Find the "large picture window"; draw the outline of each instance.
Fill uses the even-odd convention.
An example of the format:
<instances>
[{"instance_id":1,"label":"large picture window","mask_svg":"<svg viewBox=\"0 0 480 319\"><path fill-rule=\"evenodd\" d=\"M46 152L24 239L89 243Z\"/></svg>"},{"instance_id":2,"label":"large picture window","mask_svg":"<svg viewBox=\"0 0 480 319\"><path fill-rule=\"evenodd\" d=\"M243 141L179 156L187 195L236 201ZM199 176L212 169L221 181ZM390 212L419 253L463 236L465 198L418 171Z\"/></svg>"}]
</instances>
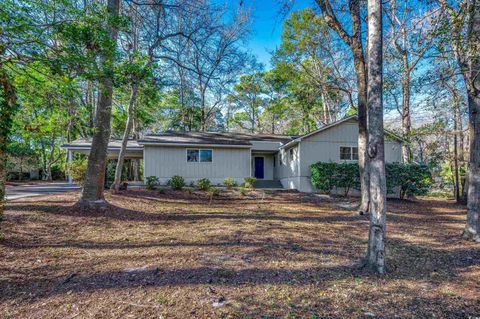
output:
<instances>
[{"instance_id":1,"label":"large picture window","mask_svg":"<svg viewBox=\"0 0 480 319\"><path fill-rule=\"evenodd\" d=\"M340 147L340 160L358 160L358 147Z\"/></svg>"},{"instance_id":2,"label":"large picture window","mask_svg":"<svg viewBox=\"0 0 480 319\"><path fill-rule=\"evenodd\" d=\"M187 149L187 162L212 162L212 155L213 151L210 149Z\"/></svg>"}]
</instances>

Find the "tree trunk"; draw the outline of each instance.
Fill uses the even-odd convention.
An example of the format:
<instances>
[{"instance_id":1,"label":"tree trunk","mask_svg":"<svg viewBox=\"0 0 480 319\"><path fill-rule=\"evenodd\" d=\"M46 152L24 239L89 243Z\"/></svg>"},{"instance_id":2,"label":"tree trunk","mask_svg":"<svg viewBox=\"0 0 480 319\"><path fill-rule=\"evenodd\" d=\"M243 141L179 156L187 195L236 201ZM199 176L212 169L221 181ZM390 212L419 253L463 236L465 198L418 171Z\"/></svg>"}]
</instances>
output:
<instances>
[{"instance_id":1,"label":"tree trunk","mask_svg":"<svg viewBox=\"0 0 480 319\"><path fill-rule=\"evenodd\" d=\"M137 95L138 89L138 84L133 82L131 90L131 94L128 108L128 112L127 121L122 141L121 149L120 149L117 163L115 172L115 176L114 181L111 188L117 192L119 191L120 187L122 171L123 170L124 158L126 151L128 142L128 138L132 129L133 125L134 113L134 106L136 102Z\"/></svg>"},{"instance_id":2,"label":"tree trunk","mask_svg":"<svg viewBox=\"0 0 480 319\"><path fill-rule=\"evenodd\" d=\"M111 73L113 73L115 54L112 49L113 52L103 53L101 60L106 73L99 82L99 97L95 117L95 123L91 149L88 159L88 165L81 197L78 203L81 206L105 207L104 191L105 171L111 126L111 115L113 87L113 81ZM108 11L110 18L119 16L120 4L120 0L108 0ZM112 44L116 44L117 36L117 31L114 26L110 26L109 30L109 34Z\"/></svg>"},{"instance_id":3,"label":"tree trunk","mask_svg":"<svg viewBox=\"0 0 480 319\"><path fill-rule=\"evenodd\" d=\"M458 127L457 123L458 119L458 102L454 97L453 109L454 115L453 113L454 125L454 184L455 198L457 203L461 202L460 193L459 167L458 162L458 134L457 136L458 131Z\"/></svg>"},{"instance_id":4,"label":"tree trunk","mask_svg":"<svg viewBox=\"0 0 480 319\"><path fill-rule=\"evenodd\" d=\"M466 51L462 56L461 48L457 45L456 55L460 65L467 90L468 100L469 125L470 154L469 159L468 182L467 207L467 219L463 235L464 239L480 242L480 77L478 73L480 69L480 55L478 51L478 45L480 42L480 5L474 1L467 1L468 9L465 11L469 13L466 20L468 27Z\"/></svg>"},{"instance_id":5,"label":"tree trunk","mask_svg":"<svg viewBox=\"0 0 480 319\"><path fill-rule=\"evenodd\" d=\"M464 239L480 242L480 78L477 76L475 83L468 89L469 123L470 149L470 153L468 177L467 214L467 220L463 236ZM480 68L480 62L476 65Z\"/></svg>"},{"instance_id":6,"label":"tree trunk","mask_svg":"<svg viewBox=\"0 0 480 319\"><path fill-rule=\"evenodd\" d=\"M362 52L362 58L357 57L355 64L357 77L358 97L358 124L359 128L358 143L358 151L359 161L358 159L361 187L361 201L359 209L360 214L368 213L370 204L369 187L370 182L369 175L369 160L367 152L368 135L367 122L367 77L365 69L365 65Z\"/></svg>"},{"instance_id":7,"label":"tree trunk","mask_svg":"<svg viewBox=\"0 0 480 319\"><path fill-rule=\"evenodd\" d=\"M403 100L402 103L402 112L401 116L402 118L402 137L409 142L410 138L411 126L410 103L410 75L408 71L406 71L405 77L402 83ZM409 143L402 143L402 157L404 163L410 163L412 158L411 159L411 154L410 147ZM405 62L407 67L408 69L408 63Z\"/></svg>"},{"instance_id":8,"label":"tree trunk","mask_svg":"<svg viewBox=\"0 0 480 319\"><path fill-rule=\"evenodd\" d=\"M370 160L370 219L368 248L365 263L365 268L381 274L385 273L385 243L386 221L386 185L384 155L383 101L382 93L383 79L382 16L382 4L381 0L368 0L368 88L368 153Z\"/></svg>"}]
</instances>

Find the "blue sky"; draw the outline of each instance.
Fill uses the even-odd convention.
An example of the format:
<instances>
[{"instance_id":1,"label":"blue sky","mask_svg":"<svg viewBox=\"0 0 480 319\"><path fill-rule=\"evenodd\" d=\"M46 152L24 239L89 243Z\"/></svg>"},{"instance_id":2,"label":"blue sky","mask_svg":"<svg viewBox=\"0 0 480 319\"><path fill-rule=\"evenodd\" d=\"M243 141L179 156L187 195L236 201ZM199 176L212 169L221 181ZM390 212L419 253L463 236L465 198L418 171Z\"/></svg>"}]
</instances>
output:
<instances>
[{"instance_id":1,"label":"blue sky","mask_svg":"<svg viewBox=\"0 0 480 319\"><path fill-rule=\"evenodd\" d=\"M258 61L264 64L268 70L271 55L269 52L273 51L280 43L281 39L282 23L282 17L279 13L282 1L294 3L293 9L296 10L301 9L313 5L313 0L243 0L244 5L252 8L252 24L251 29L252 33L247 45L249 51L257 56ZM225 0L233 7L238 6L240 0Z\"/></svg>"}]
</instances>

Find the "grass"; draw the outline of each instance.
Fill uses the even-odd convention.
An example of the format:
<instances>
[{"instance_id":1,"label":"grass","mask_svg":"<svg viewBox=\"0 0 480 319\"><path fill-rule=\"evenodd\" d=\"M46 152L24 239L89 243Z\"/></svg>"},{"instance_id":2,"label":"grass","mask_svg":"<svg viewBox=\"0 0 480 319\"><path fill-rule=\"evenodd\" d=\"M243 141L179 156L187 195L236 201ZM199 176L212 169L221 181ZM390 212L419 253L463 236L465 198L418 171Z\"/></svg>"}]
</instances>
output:
<instances>
[{"instance_id":1,"label":"grass","mask_svg":"<svg viewBox=\"0 0 480 319\"><path fill-rule=\"evenodd\" d=\"M196 191L150 191L133 189L116 195L106 193L110 206L106 211L84 211L73 208L78 193L22 199L8 203L2 228L6 237L0 244L0 318L115 318L119 317L164 318L366 318L374 315L378 318L465 318L480 316L480 246L459 239L465 220L465 208L450 200L421 198L415 201L389 201L387 255L388 275L380 276L364 273L356 267L366 251L368 219L342 207L342 200L292 192L264 192L252 189L247 197L236 190L223 191L211 200L209 193Z\"/></svg>"}]
</instances>

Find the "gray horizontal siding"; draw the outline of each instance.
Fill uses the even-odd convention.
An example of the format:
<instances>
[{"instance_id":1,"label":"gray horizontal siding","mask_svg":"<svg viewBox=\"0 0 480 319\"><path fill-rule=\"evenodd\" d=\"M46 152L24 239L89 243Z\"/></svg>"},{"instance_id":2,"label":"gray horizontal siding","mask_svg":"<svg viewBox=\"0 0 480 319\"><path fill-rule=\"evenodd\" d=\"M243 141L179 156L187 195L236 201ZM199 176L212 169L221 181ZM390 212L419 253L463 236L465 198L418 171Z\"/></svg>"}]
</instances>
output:
<instances>
[{"instance_id":1,"label":"gray horizontal siding","mask_svg":"<svg viewBox=\"0 0 480 319\"><path fill-rule=\"evenodd\" d=\"M144 152L144 173L145 177L152 176L158 177L162 184L175 175L180 175L188 182L197 180L201 178L209 178L214 184L222 183L226 177L232 177L238 182L242 182L244 177L250 177L250 149L242 148L220 148L216 147L208 148L213 150L213 161L210 163L190 163L186 161L186 150L194 147L145 146Z\"/></svg>"}]
</instances>

